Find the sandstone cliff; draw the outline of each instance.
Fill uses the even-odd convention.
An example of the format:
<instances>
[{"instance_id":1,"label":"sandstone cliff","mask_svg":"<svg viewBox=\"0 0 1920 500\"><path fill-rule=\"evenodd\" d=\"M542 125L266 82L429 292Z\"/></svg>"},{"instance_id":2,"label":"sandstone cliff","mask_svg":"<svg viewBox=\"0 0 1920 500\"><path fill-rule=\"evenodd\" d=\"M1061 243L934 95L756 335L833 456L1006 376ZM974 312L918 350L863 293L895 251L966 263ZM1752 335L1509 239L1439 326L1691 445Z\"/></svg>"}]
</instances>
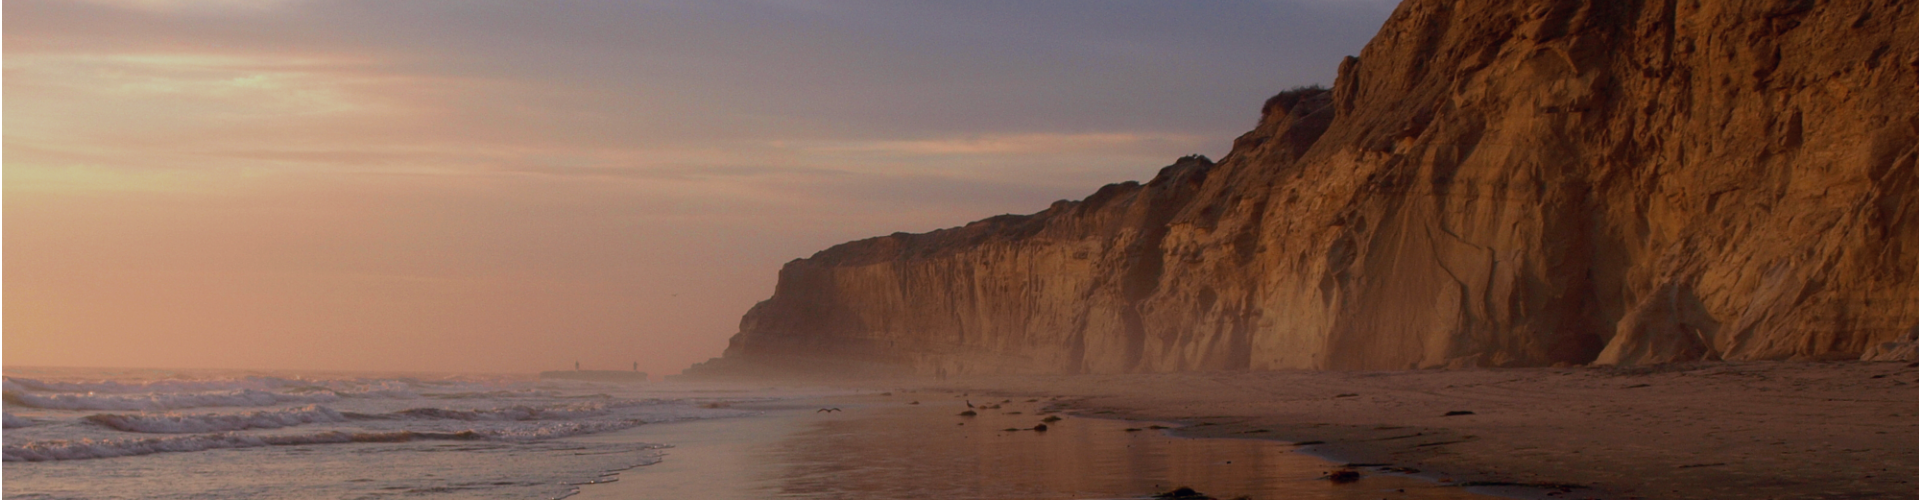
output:
<instances>
[{"instance_id":1,"label":"sandstone cliff","mask_svg":"<svg viewBox=\"0 0 1920 500\"><path fill-rule=\"evenodd\" d=\"M1186 370L1367 369L1773 359L1852 359L1911 337L1916 327L1916 34L1913 1L1555 1L1407 0L1357 58L1344 60L1332 90L1298 89L1269 100L1258 123L1218 162L1189 156L1146 182L1107 185L1080 202L1062 201L1035 215L1002 216L928 234L898 234L843 244L786 265L773 297L748 311L724 356L690 371L715 374L747 366L864 368L929 374L1129 372Z\"/></svg>"}]
</instances>

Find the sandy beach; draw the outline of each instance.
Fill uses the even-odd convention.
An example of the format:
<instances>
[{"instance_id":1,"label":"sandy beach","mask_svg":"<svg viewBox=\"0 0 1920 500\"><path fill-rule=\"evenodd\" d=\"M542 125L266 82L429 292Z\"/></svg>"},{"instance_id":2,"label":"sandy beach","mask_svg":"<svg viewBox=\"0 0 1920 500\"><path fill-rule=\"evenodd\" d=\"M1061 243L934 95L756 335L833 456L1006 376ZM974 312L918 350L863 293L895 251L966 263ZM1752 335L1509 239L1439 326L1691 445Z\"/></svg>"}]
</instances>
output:
<instances>
[{"instance_id":1,"label":"sandy beach","mask_svg":"<svg viewBox=\"0 0 1920 500\"><path fill-rule=\"evenodd\" d=\"M1863 363L1745 362L1686 364L1636 368L1557 368L1350 372L1282 372L969 378L928 383L921 388L976 395L1062 397L1083 415L1180 422L1182 435L1257 438L1304 444L1303 451L1343 461L1411 468L1448 483L1507 483L1589 486L1566 497L1683 499L1916 498L1916 370L1910 363Z\"/></svg>"},{"instance_id":2,"label":"sandy beach","mask_svg":"<svg viewBox=\"0 0 1920 500\"><path fill-rule=\"evenodd\" d=\"M890 499L913 498L998 500L1141 499L1184 486L1218 498L1354 500L1384 498L1419 500L1493 499L1482 491L1405 475L1383 474L1339 484L1323 477L1338 465L1277 441L1233 438L1201 439L1179 436L1157 423L1077 416L1056 412L1065 406L1058 400L997 398L992 400L933 391L900 391L887 395L795 399L735 406L764 412L758 416L646 425L626 432L594 437L594 441L641 441L671 444L660 463L618 473L617 481L583 486L575 500L708 499Z\"/></svg>"}]
</instances>

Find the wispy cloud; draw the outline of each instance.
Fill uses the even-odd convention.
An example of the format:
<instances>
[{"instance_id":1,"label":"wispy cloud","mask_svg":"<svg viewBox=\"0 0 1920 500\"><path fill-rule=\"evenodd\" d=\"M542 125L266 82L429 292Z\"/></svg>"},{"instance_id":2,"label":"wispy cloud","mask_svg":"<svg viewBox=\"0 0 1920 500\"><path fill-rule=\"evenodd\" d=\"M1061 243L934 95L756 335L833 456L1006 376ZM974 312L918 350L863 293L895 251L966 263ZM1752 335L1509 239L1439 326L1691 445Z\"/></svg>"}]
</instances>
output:
<instances>
[{"instance_id":1,"label":"wispy cloud","mask_svg":"<svg viewBox=\"0 0 1920 500\"><path fill-rule=\"evenodd\" d=\"M1325 0L1176 3L1102 0L1043 2L835 1L698 2L589 0L576 2L328 0L14 0L5 5L7 260L9 363L392 368L516 370L550 362L559 346L647 345L663 373L718 352L746 307L763 298L780 263L846 239L956 225L988 215L1042 210L1051 200L1084 196L1103 183L1143 178L1182 154L1218 154L1257 118L1259 103L1278 89L1329 80L1341 56L1356 53L1392 5ZM450 338L475 348L461 359L369 359L366 351L433 352ZM667 288L699 300L674 303L638 299ZM292 338L349 339L288 350Z\"/></svg>"},{"instance_id":2,"label":"wispy cloud","mask_svg":"<svg viewBox=\"0 0 1920 500\"><path fill-rule=\"evenodd\" d=\"M783 141L773 143L773 147L828 153L865 153L899 155L1011 155L1066 154L1121 151L1163 150L1168 146L1194 146L1213 139L1190 134L1113 132L1078 134L1052 133L1007 134L928 139L839 142L828 141L790 143Z\"/></svg>"}]
</instances>

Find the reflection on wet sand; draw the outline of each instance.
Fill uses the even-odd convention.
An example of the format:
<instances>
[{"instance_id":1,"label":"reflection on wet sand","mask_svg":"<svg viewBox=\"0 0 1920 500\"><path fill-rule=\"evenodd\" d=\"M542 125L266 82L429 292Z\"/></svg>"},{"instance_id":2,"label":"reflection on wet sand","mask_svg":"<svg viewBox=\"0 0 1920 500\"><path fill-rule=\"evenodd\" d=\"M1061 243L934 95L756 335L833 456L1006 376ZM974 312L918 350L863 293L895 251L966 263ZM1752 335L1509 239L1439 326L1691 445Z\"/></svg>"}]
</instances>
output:
<instances>
[{"instance_id":1,"label":"reflection on wet sand","mask_svg":"<svg viewBox=\"0 0 1920 500\"><path fill-rule=\"evenodd\" d=\"M1039 403L1004 404L1002 408L979 410L976 418L955 415L966 408L957 403L916 405L877 403L838 413L803 415L791 434L752 451L749 483L770 487L765 496L812 499L900 499L904 498L1049 499L1139 498L1185 485L1221 499L1245 496L1257 499L1487 498L1414 478L1373 475L1351 484L1335 484L1321 478L1332 466L1323 460L1292 452L1290 446L1272 441L1174 438L1155 430L1127 430L1140 423L1072 417L1049 424L1045 432L1029 430L1044 419Z\"/></svg>"}]
</instances>

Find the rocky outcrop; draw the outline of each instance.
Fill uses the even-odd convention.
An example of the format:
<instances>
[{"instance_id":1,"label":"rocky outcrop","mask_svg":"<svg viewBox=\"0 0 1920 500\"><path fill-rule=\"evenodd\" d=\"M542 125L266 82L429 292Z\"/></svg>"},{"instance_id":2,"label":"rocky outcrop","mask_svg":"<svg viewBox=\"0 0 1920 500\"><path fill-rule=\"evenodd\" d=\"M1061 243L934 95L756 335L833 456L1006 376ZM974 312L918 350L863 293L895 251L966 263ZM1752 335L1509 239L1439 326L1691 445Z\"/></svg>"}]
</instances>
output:
<instances>
[{"instance_id":1,"label":"rocky outcrop","mask_svg":"<svg viewBox=\"0 0 1920 500\"><path fill-rule=\"evenodd\" d=\"M1492 1L1408 0L1359 56L1343 61L1332 90L1296 89L1269 100L1257 125L1220 162L1185 157L1147 182L1107 185L1082 201L1062 201L1035 215L1002 216L928 234L898 234L843 244L785 265L773 296L748 312L724 356L691 371L714 374L745 367L904 371L922 374L1134 372L1193 370L1368 369L1774 359L1858 359L1871 348L1909 339L1916 326L1916 11L1912 1Z\"/></svg>"}]
</instances>

